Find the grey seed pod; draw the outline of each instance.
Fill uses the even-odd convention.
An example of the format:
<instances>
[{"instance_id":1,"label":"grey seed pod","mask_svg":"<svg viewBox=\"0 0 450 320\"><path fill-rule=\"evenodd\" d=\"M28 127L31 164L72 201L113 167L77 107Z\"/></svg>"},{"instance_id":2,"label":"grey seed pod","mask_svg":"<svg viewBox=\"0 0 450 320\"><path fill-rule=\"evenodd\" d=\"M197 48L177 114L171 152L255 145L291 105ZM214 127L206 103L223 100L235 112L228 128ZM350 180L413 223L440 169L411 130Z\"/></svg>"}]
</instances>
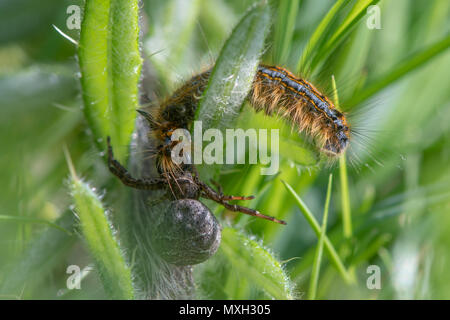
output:
<instances>
[{"instance_id":1,"label":"grey seed pod","mask_svg":"<svg viewBox=\"0 0 450 320\"><path fill-rule=\"evenodd\" d=\"M187 265L194 265L203 262L212 256L217 250L219 246L221 238L221 231L219 222L206 206L197 200L191 199L181 199L179 200L171 201L166 209L159 216L156 222L152 238L157 252L168 263L180 266Z\"/></svg>"}]
</instances>

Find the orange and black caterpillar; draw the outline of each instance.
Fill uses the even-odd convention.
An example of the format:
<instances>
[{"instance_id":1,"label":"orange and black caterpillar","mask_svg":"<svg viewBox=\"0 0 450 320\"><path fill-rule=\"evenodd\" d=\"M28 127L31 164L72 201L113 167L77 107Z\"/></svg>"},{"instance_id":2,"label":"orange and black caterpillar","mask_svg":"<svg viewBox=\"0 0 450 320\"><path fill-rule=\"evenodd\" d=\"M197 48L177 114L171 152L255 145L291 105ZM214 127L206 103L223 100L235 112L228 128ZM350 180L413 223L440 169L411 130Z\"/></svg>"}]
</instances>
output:
<instances>
[{"instance_id":1,"label":"orange and black caterpillar","mask_svg":"<svg viewBox=\"0 0 450 320\"><path fill-rule=\"evenodd\" d=\"M156 165L161 178L151 179L135 179L113 158L112 149L108 144L108 162L111 171L127 185L140 189L153 189L169 186L175 198L190 198L197 199L201 196L214 200L230 210L244 213L284 224L285 222L269 216L263 215L255 210L229 203L230 200L245 200L253 197L244 197L224 196L220 189L216 191L200 180L193 165L176 165L171 158L171 151L178 142L170 140L172 133L179 128L188 129L194 119L199 100L206 88L211 73L211 69L193 77L181 87L170 97L161 103L159 108L155 110L137 110L148 121L153 137L157 142ZM277 114L285 118L297 127L299 131L304 132L315 140L319 149L329 157L339 156L348 146L350 135L350 130L344 115L336 109L331 101L306 80L296 77L286 69L275 66L269 66L261 64L258 68L248 96L249 101L256 111L263 111L269 115Z\"/></svg>"},{"instance_id":2,"label":"orange and black caterpillar","mask_svg":"<svg viewBox=\"0 0 450 320\"><path fill-rule=\"evenodd\" d=\"M320 150L330 157L335 157L340 155L348 146L350 135L350 130L344 115L335 108L334 104L308 81L296 77L289 71L281 67L273 66L259 65L249 96L249 101L257 111L262 110L267 114L270 115L276 112L281 115L299 128L299 131L304 132L315 139Z\"/></svg>"}]
</instances>

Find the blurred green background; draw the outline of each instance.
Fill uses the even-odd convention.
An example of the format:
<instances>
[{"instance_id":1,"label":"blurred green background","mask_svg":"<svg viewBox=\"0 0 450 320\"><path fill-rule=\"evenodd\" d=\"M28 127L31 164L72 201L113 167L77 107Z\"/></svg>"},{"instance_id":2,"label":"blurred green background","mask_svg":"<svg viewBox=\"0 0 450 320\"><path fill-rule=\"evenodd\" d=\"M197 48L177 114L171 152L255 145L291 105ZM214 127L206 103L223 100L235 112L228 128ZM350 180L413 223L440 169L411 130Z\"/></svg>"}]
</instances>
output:
<instances>
[{"instance_id":1,"label":"blurred green background","mask_svg":"<svg viewBox=\"0 0 450 320\"><path fill-rule=\"evenodd\" d=\"M368 29L365 16L350 31L348 37L333 50L311 76L325 88L330 86L331 75L335 75L342 108L348 111L354 124L365 137L354 140L355 164L348 162L352 223L352 235L344 238L341 214L341 194L338 165L307 166L295 162L288 152L282 153L281 173L275 177L259 176L259 166L238 167L221 176L220 181L227 194L254 194L258 197L247 206L288 221L287 227L240 216L234 217L232 224L261 239L282 262L293 284L296 297L302 298L307 289L317 238L280 180L287 181L302 198L320 222L329 172L335 173L327 233L347 267L357 280L355 284L346 285L324 255L317 296L324 299L450 299L450 168L450 54L448 50L428 60L382 90L376 89L369 99L363 99L365 90L381 79L395 76L396 68L415 54L448 36L450 31L450 2L446 0L383 0L378 3L382 29ZM52 0L0 0L0 180L0 299L93 299L106 297L96 273L88 273L82 284L82 290L67 290L67 266L90 267L92 261L82 241L76 234L69 235L49 225L73 209L67 181L69 174L62 146L68 147L79 174L103 195L106 207L113 207L114 200L107 193L111 178L94 143L83 116L76 47L54 29L53 24L73 38L79 40L79 30L68 30L66 23L69 5L83 6L82 1ZM212 64L232 29L253 1L229 0L184 0L162 1L147 0L142 2L142 52L153 83L144 87L150 99L168 94L190 76ZM311 35L335 2L330 0L301 0L292 2L295 9L292 32L287 41L279 39L278 33L291 10L283 13L281 1L272 1L273 28L267 39L263 61L285 66L294 71ZM255 292L241 279L234 285L228 271L211 273L222 257L218 256L199 267L196 273L200 297L239 299L268 297ZM381 273L381 289L369 289L366 284L370 264L379 266ZM37 242L52 242L47 256L32 247ZM331 25L336 29L353 3L342 10ZM242 124L249 115L247 110L242 116ZM70 219L59 224L71 226Z\"/></svg>"}]
</instances>

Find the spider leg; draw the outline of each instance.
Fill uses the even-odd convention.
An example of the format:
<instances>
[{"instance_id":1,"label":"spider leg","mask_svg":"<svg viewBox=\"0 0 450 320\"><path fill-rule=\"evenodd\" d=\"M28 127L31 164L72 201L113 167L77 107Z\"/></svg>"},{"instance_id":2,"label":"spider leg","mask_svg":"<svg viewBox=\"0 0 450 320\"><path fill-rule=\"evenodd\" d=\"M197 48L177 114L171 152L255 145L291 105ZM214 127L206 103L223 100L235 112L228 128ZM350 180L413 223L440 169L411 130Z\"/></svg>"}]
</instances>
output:
<instances>
[{"instance_id":1,"label":"spider leg","mask_svg":"<svg viewBox=\"0 0 450 320\"><path fill-rule=\"evenodd\" d=\"M223 192L222 186L216 181L211 179L211 183L217 188L217 192L220 196L222 200L228 201L233 200L251 200L255 198L254 196L240 196L224 195Z\"/></svg>"},{"instance_id":2,"label":"spider leg","mask_svg":"<svg viewBox=\"0 0 450 320\"><path fill-rule=\"evenodd\" d=\"M286 225L285 221L274 218L275 217L265 215L260 213L259 211L238 205L234 204L229 204L227 199L231 198L231 196L224 196L220 193L219 193L203 182L199 180L197 176L195 176L195 181L200 187L202 191L204 197L212 200L222 205L227 209L235 212L239 212L264 219L275 222L281 224Z\"/></svg>"},{"instance_id":3,"label":"spider leg","mask_svg":"<svg viewBox=\"0 0 450 320\"><path fill-rule=\"evenodd\" d=\"M262 214L259 211L245 207L234 204L230 204L224 201L220 203L226 208L231 211L240 212L246 214L264 219L285 225L287 224L285 221L274 218L274 217Z\"/></svg>"},{"instance_id":4,"label":"spider leg","mask_svg":"<svg viewBox=\"0 0 450 320\"><path fill-rule=\"evenodd\" d=\"M238 196L226 195L222 195L222 200L228 201L233 200L251 200L255 198L255 196Z\"/></svg>"},{"instance_id":5,"label":"spider leg","mask_svg":"<svg viewBox=\"0 0 450 320\"><path fill-rule=\"evenodd\" d=\"M152 190L159 189L163 188L165 184L165 180L161 178L145 179L139 179L132 177L130 173L114 158L112 147L110 143L110 138L108 135L107 139L108 155L108 167L111 172L121 180L123 184L137 189L148 190Z\"/></svg>"},{"instance_id":6,"label":"spider leg","mask_svg":"<svg viewBox=\"0 0 450 320\"><path fill-rule=\"evenodd\" d=\"M210 180L212 184L216 187L219 194L223 195L223 189L221 185L216 181L212 179Z\"/></svg>"}]
</instances>

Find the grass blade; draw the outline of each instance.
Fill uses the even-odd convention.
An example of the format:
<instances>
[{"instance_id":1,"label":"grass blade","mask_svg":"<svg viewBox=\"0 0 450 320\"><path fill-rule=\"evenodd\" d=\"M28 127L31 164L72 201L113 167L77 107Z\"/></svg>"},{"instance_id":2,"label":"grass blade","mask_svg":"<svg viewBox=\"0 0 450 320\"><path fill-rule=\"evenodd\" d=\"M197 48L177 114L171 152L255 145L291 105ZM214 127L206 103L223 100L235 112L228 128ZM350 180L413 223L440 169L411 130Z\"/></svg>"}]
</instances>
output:
<instances>
[{"instance_id":1,"label":"grass blade","mask_svg":"<svg viewBox=\"0 0 450 320\"><path fill-rule=\"evenodd\" d=\"M401 62L392 70L385 75L374 81L346 103L350 107L354 106L364 101L407 74L423 65L450 47L450 35L449 35L439 41L418 52L405 61Z\"/></svg>"},{"instance_id":2,"label":"grass blade","mask_svg":"<svg viewBox=\"0 0 450 320\"><path fill-rule=\"evenodd\" d=\"M345 0L343 1L337 1L319 25L310 40L302 57L299 61L297 68L298 71L306 66L310 71L314 71L319 64L328 56L332 53L337 46L347 37L352 29L362 18L366 13L368 7L379 2L379 0L364 0L356 1L353 7L333 34L326 39L323 38L328 28L337 15L350 1ZM306 57L312 55L311 59Z\"/></svg>"},{"instance_id":3,"label":"grass blade","mask_svg":"<svg viewBox=\"0 0 450 320\"><path fill-rule=\"evenodd\" d=\"M293 33L294 33L296 18L298 13L300 0L286 0L284 1L280 1L278 7L278 12L277 21L274 27L275 30L274 35L274 61L280 65L286 64L291 46Z\"/></svg>"},{"instance_id":4,"label":"grass blade","mask_svg":"<svg viewBox=\"0 0 450 320\"><path fill-rule=\"evenodd\" d=\"M107 1L93 0L87 0L85 6L84 17L80 37L80 44L78 52L81 74L81 85L83 90L84 112L88 122L94 135L95 141L102 151L105 147L104 141L107 135L111 136L113 146L116 151L117 158L124 162L128 152L126 148L130 141L138 106L138 85L142 63L139 51L138 38L139 34L138 25L138 0L111 0Z\"/></svg>"},{"instance_id":5,"label":"grass blade","mask_svg":"<svg viewBox=\"0 0 450 320\"><path fill-rule=\"evenodd\" d=\"M324 36L325 32L337 14L344 5L349 3L349 0L338 0L328 12L319 24L310 38L301 57L298 62L296 70L298 74L303 69L306 67L309 67L309 63L311 62L313 54L317 54L319 48Z\"/></svg>"},{"instance_id":6,"label":"grass blade","mask_svg":"<svg viewBox=\"0 0 450 320\"><path fill-rule=\"evenodd\" d=\"M331 261L337 270L344 280L348 283L354 282L354 280L345 267L335 249L333 245L326 235L324 237L324 246L326 250L329 255ZM304 216L318 237L320 236L320 226L311 211L296 193L290 185L284 181L282 181L288 191L292 196L295 200Z\"/></svg>"},{"instance_id":7,"label":"grass blade","mask_svg":"<svg viewBox=\"0 0 450 320\"><path fill-rule=\"evenodd\" d=\"M326 233L326 228L327 224L329 204L331 196L332 182L332 174L330 174L329 179L326 198L324 209L323 220L320 234L318 244L315 255L313 263L311 276L310 281L310 285L308 293L308 299L313 301L316 297L317 288L319 276L323 250L324 241Z\"/></svg>"},{"instance_id":8,"label":"grass blade","mask_svg":"<svg viewBox=\"0 0 450 320\"><path fill-rule=\"evenodd\" d=\"M358 0L355 4L352 9L346 17L339 27L331 37L325 44L324 48L321 50L324 54L332 51L342 42L349 33L353 26L357 24L366 13L369 6L376 5L380 0Z\"/></svg>"}]
</instances>

